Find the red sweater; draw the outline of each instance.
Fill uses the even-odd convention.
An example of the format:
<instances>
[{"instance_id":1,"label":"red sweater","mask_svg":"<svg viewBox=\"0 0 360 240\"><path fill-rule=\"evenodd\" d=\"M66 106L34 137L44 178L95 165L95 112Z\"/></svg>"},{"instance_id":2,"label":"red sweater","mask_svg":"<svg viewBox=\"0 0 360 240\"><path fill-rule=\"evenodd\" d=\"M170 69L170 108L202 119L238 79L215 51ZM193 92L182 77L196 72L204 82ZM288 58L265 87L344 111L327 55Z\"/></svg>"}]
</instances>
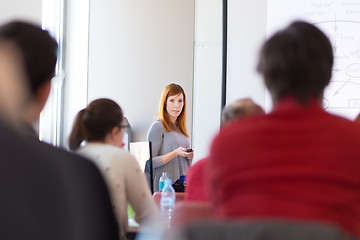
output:
<instances>
[{"instance_id":1,"label":"red sweater","mask_svg":"<svg viewBox=\"0 0 360 240\"><path fill-rule=\"evenodd\" d=\"M187 172L186 178L185 199L185 200L189 201L193 201L208 202L209 200L207 191L206 186L207 188L206 182L207 178L206 177L206 172L207 168L206 166L208 163L208 158L205 158L200 160L190 167Z\"/></svg>"},{"instance_id":2,"label":"red sweater","mask_svg":"<svg viewBox=\"0 0 360 240\"><path fill-rule=\"evenodd\" d=\"M335 224L360 238L360 125L330 114L326 112L314 101L307 108L299 106L291 99L286 99L279 103L273 112L267 115L242 120L224 128L214 140L211 148L209 173L210 179L209 184L211 200L215 207L217 218L241 218L245 219L254 218L305 220L324 222Z\"/></svg>"}]
</instances>

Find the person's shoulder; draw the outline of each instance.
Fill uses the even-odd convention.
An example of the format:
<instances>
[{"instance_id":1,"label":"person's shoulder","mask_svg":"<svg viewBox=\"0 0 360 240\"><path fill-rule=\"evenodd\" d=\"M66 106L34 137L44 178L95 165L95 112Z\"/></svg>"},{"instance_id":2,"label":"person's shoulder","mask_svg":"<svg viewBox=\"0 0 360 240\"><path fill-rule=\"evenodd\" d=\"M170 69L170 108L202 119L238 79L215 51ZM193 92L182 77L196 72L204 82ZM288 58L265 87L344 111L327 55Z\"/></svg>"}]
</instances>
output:
<instances>
[{"instance_id":1,"label":"person's shoulder","mask_svg":"<svg viewBox=\"0 0 360 240\"><path fill-rule=\"evenodd\" d=\"M157 121L153 122L149 129L149 130L148 134L155 133L161 133L165 131L163 124L161 120L155 120Z\"/></svg>"},{"instance_id":2,"label":"person's shoulder","mask_svg":"<svg viewBox=\"0 0 360 240\"><path fill-rule=\"evenodd\" d=\"M131 161L135 160L136 161L134 157L131 153L122 148L114 146L109 146L112 150L114 154L120 158L130 161Z\"/></svg>"},{"instance_id":3,"label":"person's shoulder","mask_svg":"<svg viewBox=\"0 0 360 240\"><path fill-rule=\"evenodd\" d=\"M81 161L84 160L83 158L76 154L61 148L53 146L45 142L39 141L37 141L38 149L43 153L51 155L53 158L58 159L65 159L62 161L66 161L69 159L73 160L77 160Z\"/></svg>"},{"instance_id":4,"label":"person's shoulder","mask_svg":"<svg viewBox=\"0 0 360 240\"><path fill-rule=\"evenodd\" d=\"M192 169L201 168L208 162L209 158L210 157L206 157L204 158L199 160L190 167L189 169L194 168Z\"/></svg>"},{"instance_id":5,"label":"person's shoulder","mask_svg":"<svg viewBox=\"0 0 360 240\"><path fill-rule=\"evenodd\" d=\"M360 126L359 122L355 122L341 116L336 115L328 113L327 112L328 120L325 122L331 126L329 127L336 126L337 131L345 133L348 132L348 134L353 134L357 136L359 136L360 132Z\"/></svg>"},{"instance_id":6,"label":"person's shoulder","mask_svg":"<svg viewBox=\"0 0 360 240\"><path fill-rule=\"evenodd\" d=\"M2 147L2 159L4 159L1 170L2 179L4 179L2 187L6 187L13 194L5 201L9 206L17 202L13 200L20 199L26 202L31 200L27 205L26 212L30 212L30 216L40 216L39 219L49 219L49 217L56 217L56 221L50 223L42 220L38 223L33 223L34 226L48 224L53 230L67 239L74 235L73 228L78 229L78 235L88 239L110 239L110 234L115 240L118 234L117 226L113 215L106 185L97 167L88 160L69 152L39 141L39 140L5 128L0 122L0 143ZM12 211L13 216L21 222L24 211ZM84 224L98 227L85 231ZM80 213L85 212L91 217L87 217ZM25 194L21 193L33 192L33 195ZM71 226L67 224L71 218ZM62 228L57 229L56 226L62 226Z\"/></svg>"},{"instance_id":7,"label":"person's shoulder","mask_svg":"<svg viewBox=\"0 0 360 240\"><path fill-rule=\"evenodd\" d=\"M150 127L150 128L163 129L164 129L163 124L161 120L158 120L154 121Z\"/></svg>"},{"instance_id":8,"label":"person's shoulder","mask_svg":"<svg viewBox=\"0 0 360 240\"><path fill-rule=\"evenodd\" d=\"M191 166L190 167L188 170L187 175L191 178L196 175L203 171L206 165L209 160L209 157L207 157L199 160Z\"/></svg>"},{"instance_id":9,"label":"person's shoulder","mask_svg":"<svg viewBox=\"0 0 360 240\"><path fill-rule=\"evenodd\" d=\"M48 161L46 155L44 156L43 152L38 150L38 145L36 141L32 141L33 137L24 136L7 123L0 121L0 141L1 151L3 162L3 166L1 170L4 171L8 167L12 167L16 165L23 167L21 168L36 172L38 178L42 173L47 174L52 171L56 171L56 168L52 167L51 161ZM44 168L47 173L43 173Z\"/></svg>"},{"instance_id":10,"label":"person's shoulder","mask_svg":"<svg viewBox=\"0 0 360 240\"><path fill-rule=\"evenodd\" d=\"M107 155L112 157L114 161L114 163L121 164L128 164L132 163L137 162L134 156L129 152L122 148L108 144L102 144L102 150L106 152Z\"/></svg>"},{"instance_id":11,"label":"person's shoulder","mask_svg":"<svg viewBox=\"0 0 360 240\"><path fill-rule=\"evenodd\" d=\"M111 158L111 166L122 171L125 169L133 169L134 167L140 169L139 164L135 157L129 152L122 148L114 146L108 145L107 146L103 146L108 149L107 150L107 156Z\"/></svg>"},{"instance_id":12,"label":"person's shoulder","mask_svg":"<svg viewBox=\"0 0 360 240\"><path fill-rule=\"evenodd\" d=\"M56 147L44 142L37 141L36 143L37 147L37 151L41 153L43 157L48 159L49 163L57 166L59 170L63 170L67 172L67 174L76 173L81 171L82 175L84 175L88 172L93 172L93 171L97 172L97 167L90 161L86 158L80 155L58 147Z\"/></svg>"}]
</instances>

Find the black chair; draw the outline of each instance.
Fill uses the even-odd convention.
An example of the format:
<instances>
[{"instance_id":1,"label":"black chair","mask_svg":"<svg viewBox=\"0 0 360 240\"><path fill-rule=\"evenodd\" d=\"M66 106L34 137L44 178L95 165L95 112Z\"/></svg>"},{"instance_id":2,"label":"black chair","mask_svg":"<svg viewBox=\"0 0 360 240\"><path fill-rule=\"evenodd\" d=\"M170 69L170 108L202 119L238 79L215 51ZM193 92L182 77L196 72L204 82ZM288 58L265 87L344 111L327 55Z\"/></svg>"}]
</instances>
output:
<instances>
[{"instance_id":1,"label":"black chair","mask_svg":"<svg viewBox=\"0 0 360 240\"><path fill-rule=\"evenodd\" d=\"M184 240L233 240L237 239L256 240L338 240L354 240L356 239L348 235L335 225L330 225L313 222L304 222L280 220L256 221L247 221L245 220L240 222L224 221L199 222L191 224L181 229L181 231L177 231L177 236L172 236L171 239Z\"/></svg>"}]
</instances>

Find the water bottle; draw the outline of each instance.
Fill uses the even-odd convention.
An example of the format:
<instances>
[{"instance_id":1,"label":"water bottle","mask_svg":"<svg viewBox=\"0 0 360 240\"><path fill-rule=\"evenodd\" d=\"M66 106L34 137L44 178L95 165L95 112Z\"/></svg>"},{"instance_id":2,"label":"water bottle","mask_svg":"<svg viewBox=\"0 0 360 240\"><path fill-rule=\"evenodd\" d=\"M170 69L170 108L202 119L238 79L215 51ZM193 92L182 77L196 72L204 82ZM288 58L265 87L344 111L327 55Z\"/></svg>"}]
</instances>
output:
<instances>
[{"instance_id":1,"label":"water bottle","mask_svg":"<svg viewBox=\"0 0 360 240\"><path fill-rule=\"evenodd\" d=\"M165 180L165 185L163 189L161 194L160 207L161 212L162 216L164 216L168 224L169 227L170 225L171 218L172 216L172 212L174 208L175 204L176 197L174 188L172 186L172 180L168 178L168 179Z\"/></svg>"},{"instance_id":2,"label":"water bottle","mask_svg":"<svg viewBox=\"0 0 360 240\"><path fill-rule=\"evenodd\" d=\"M166 172L163 172L162 175L159 180L159 191L161 192L164 187L165 184L165 180L168 179L167 174Z\"/></svg>"}]
</instances>

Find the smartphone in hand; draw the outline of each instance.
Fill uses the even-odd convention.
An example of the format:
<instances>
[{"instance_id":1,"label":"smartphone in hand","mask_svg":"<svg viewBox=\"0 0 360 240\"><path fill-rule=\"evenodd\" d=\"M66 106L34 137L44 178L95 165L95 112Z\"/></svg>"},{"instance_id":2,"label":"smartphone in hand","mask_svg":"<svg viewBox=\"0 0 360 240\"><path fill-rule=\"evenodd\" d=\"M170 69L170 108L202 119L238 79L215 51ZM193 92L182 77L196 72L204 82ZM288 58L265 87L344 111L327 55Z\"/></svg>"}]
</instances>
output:
<instances>
[{"instance_id":1,"label":"smartphone in hand","mask_svg":"<svg viewBox=\"0 0 360 240\"><path fill-rule=\"evenodd\" d=\"M187 148L186 152L192 152L193 150L194 149L188 148Z\"/></svg>"}]
</instances>

